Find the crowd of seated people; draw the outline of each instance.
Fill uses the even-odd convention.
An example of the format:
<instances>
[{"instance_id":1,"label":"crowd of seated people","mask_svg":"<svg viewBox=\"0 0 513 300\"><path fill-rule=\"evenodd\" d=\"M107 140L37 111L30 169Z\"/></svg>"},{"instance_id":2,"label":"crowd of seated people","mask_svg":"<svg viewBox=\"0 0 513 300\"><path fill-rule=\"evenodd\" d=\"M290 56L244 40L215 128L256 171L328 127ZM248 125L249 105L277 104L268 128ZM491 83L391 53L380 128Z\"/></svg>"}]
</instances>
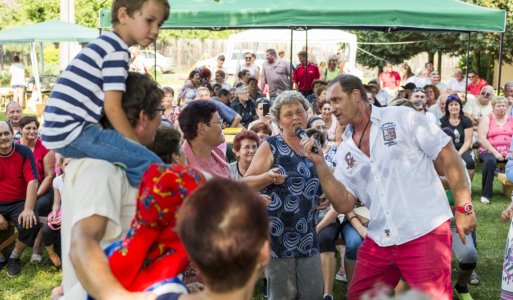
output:
<instances>
[{"instance_id":1,"label":"crowd of seated people","mask_svg":"<svg viewBox=\"0 0 513 300\"><path fill-rule=\"evenodd\" d=\"M318 175L303 153L295 128L308 129L307 134L315 137L328 165L334 169L337 163L334 158L344 130L332 113L330 99L326 99L327 82L341 73L333 68L337 57L332 55L323 77L312 82L312 91L308 97L290 90L280 91L272 97L263 93L263 83L273 79L271 75L263 82L257 72L251 72L249 67L241 69L233 87L226 80L226 73L221 69L212 72L206 67L193 70L176 97L172 88L162 87L161 124L155 135L156 143L147 146L167 164L187 164L217 178L199 189L181 211L177 221L179 234L191 256L192 261L204 277L205 289L202 293L252 292L265 266L266 292L273 300L289 297L304 299L334 299L333 284L337 274L350 284L353 276L359 246L366 237L370 215L359 201L351 212L341 216L331 205L321 205L324 197L320 184L315 184ZM472 181L477 159L482 163L481 203L490 204L497 162L513 161L510 152L513 133L513 120L511 106L513 95L513 83L507 83L504 89L506 97L502 97L481 79L471 81L472 95L462 94L461 83L466 78L460 70L455 70L455 76L445 83L440 80L440 73L426 67L408 75L409 66L404 65L406 78L399 77L394 86L386 76L396 78L391 69L377 81L370 82L366 87L370 103L380 107L399 104L410 105L439 126L448 130ZM232 209L248 209L235 200L234 194L252 199L257 193L240 190L248 187L269 197L258 196L258 210L267 209L268 216L262 220L271 224L270 234L254 242L259 247L246 259L248 270L232 269L233 274L217 274L211 264L216 259L232 265L237 257L224 261L227 249L217 244L211 260L205 261L196 248L210 239L213 245L226 232L213 232L203 241L184 237L196 231L185 220L203 224L219 222L212 216L202 222L191 218L202 206L201 201L213 201L225 193L225 203L218 203ZM31 116L21 117L15 102L5 107L14 136L19 132L18 144L26 146L32 151L39 181L34 208L39 235L26 245L33 246L31 262L41 262L41 242L45 246L53 266L60 267L61 261L54 237L44 239L59 212L62 178L56 182L56 160L54 152L42 149L38 137L39 119ZM473 260L459 260L460 272L466 275L457 283L461 293L469 293L465 283L480 284L475 268L477 261L477 239L474 231L471 237ZM242 130L234 137L231 149L222 130L227 127L238 127ZM226 215L227 228L233 232L244 229L230 224L239 220L232 215ZM240 275L245 279L226 287L221 279ZM227 151L233 151L236 160L228 162ZM341 265L337 268L336 252L341 252ZM478 74L470 69L467 73L469 80ZM177 295L179 299L196 299L190 296ZM0 263L9 263L10 258L4 258ZM209 212L221 213L220 207ZM343 249L337 249L337 244L343 244ZM216 190L220 184L226 189ZM298 197L298 190L303 191L309 188ZM65 165L62 157L59 165Z\"/></svg>"}]
</instances>

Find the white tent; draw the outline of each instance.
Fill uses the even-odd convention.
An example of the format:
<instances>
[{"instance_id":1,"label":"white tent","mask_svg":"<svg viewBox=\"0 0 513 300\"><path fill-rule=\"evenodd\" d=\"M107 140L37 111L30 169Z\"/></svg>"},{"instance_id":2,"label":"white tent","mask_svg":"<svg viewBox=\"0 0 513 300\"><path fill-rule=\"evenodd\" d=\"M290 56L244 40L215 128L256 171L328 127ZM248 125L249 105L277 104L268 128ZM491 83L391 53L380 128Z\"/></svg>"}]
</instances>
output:
<instances>
[{"instance_id":1,"label":"white tent","mask_svg":"<svg viewBox=\"0 0 513 300\"><path fill-rule=\"evenodd\" d=\"M290 51L292 48L292 61L296 61L296 53L308 46L309 52L313 57L309 58L314 62L326 61L330 55L338 53L342 59L346 61L346 67L351 70L355 70L357 45L357 39L356 35L341 30L329 29L314 29L306 31L293 31L286 29L251 29L229 36L228 43L225 53L229 56L236 49L250 49L254 51L264 51L269 48L281 49L286 50L286 57L290 57ZM290 44L292 38L292 47Z\"/></svg>"}]
</instances>

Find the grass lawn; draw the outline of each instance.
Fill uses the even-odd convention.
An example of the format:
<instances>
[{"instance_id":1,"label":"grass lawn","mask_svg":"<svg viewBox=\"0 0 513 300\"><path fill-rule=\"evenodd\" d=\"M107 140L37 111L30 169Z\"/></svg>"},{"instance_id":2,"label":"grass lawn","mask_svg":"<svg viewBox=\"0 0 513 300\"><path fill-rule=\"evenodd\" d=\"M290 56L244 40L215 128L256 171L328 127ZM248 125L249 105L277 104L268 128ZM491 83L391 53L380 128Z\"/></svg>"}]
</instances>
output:
<instances>
[{"instance_id":1,"label":"grass lawn","mask_svg":"<svg viewBox=\"0 0 513 300\"><path fill-rule=\"evenodd\" d=\"M478 227L477 231L479 260L477 269L481 279L481 284L477 286L470 286L470 292L474 299L498 299L500 291L501 275L504 247L509 224L501 222L499 218L500 212L507 206L511 199L501 194L502 189L498 180L494 180L494 196L489 205L480 204L481 174L478 168L473 181L473 200L478 220ZM22 274L15 278L9 278L5 269L0 272L0 300L7 299L48 299L51 289L59 284L61 279L61 274L54 269L44 266L34 266L29 264L30 251L25 251L22 257ZM335 299L341 299L346 290L346 283L335 282ZM255 291L254 299L264 299L261 292L261 282L259 282ZM0 113L0 120L5 119L4 113ZM47 257L45 253L42 261L46 261Z\"/></svg>"}]
</instances>

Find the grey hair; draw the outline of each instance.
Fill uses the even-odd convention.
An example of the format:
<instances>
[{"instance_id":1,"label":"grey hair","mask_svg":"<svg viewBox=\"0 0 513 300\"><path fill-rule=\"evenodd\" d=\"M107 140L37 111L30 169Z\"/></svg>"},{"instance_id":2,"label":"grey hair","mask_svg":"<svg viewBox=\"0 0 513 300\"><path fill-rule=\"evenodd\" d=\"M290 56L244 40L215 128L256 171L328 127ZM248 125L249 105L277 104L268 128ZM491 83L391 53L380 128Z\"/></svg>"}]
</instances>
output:
<instances>
[{"instance_id":1,"label":"grey hair","mask_svg":"<svg viewBox=\"0 0 513 300\"><path fill-rule=\"evenodd\" d=\"M506 97L502 96L496 96L492 98L491 102L491 106L494 107L498 104L501 103L505 103L508 108L509 106L509 101Z\"/></svg>"},{"instance_id":2,"label":"grey hair","mask_svg":"<svg viewBox=\"0 0 513 300\"><path fill-rule=\"evenodd\" d=\"M235 90L235 95L237 96L242 93L243 93L248 90L247 86L243 85L242 85Z\"/></svg>"},{"instance_id":3,"label":"grey hair","mask_svg":"<svg viewBox=\"0 0 513 300\"><path fill-rule=\"evenodd\" d=\"M280 117L281 107L284 105L289 105L295 103L300 103L303 107L305 111L308 111L309 106L308 102L302 94L296 91L285 91L278 95L274 101L270 109L270 113L272 117L274 122L278 122L280 120L279 115Z\"/></svg>"},{"instance_id":4,"label":"grey hair","mask_svg":"<svg viewBox=\"0 0 513 300\"><path fill-rule=\"evenodd\" d=\"M504 86L504 92L505 94L508 88L513 88L513 81L508 81L510 82L506 82Z\"/></svg>"}]
</instances>

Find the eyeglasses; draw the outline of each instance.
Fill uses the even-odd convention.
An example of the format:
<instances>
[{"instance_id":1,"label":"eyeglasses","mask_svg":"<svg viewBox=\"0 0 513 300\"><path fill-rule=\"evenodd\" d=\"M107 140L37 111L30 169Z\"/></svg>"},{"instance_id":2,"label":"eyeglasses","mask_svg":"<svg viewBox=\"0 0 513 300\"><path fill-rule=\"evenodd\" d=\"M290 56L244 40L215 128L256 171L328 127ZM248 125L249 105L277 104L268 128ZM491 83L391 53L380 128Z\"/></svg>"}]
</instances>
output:
<instances>
[{"instance_id":1,"label":"eyeglasses","mask_svg":"<svg viewBox=\"0 0 513 300\"><path fill-rule=\"evenodd\" d=\"M476 77L476 75L471 75L467 77L471 79Z\"/></svg>"},{"instance_id":2,"label":"eyeglasses","mask_svg":"<svg viewBox=\"0 0 513 300\"><path fill-rule=\"evenodd\" d=\"M166 109L163 107L158 107L160 108L156 108L155 111L160 111L161 116L165 114L164 113Z\"/></svg>"},{"instance_id":3,"label":"eyeglasses","mask_svg":"<svg viewBox=\"0 0 513 300\"><path fill-rule=\"evenodd\" d=\"M249 60L253 57L245 57L246 60Z\"/></svg>"},{"instance_id":4,"label":"eyeglasses","mask_svg":"<svg viewBox=\"0 0 513 300\"><path fill-rule=\"evenodd\" d=\"M491 95L491 93L487 92L482 92L479 94L486 97L490 97Z\"/></svg>"}]
</instances>

